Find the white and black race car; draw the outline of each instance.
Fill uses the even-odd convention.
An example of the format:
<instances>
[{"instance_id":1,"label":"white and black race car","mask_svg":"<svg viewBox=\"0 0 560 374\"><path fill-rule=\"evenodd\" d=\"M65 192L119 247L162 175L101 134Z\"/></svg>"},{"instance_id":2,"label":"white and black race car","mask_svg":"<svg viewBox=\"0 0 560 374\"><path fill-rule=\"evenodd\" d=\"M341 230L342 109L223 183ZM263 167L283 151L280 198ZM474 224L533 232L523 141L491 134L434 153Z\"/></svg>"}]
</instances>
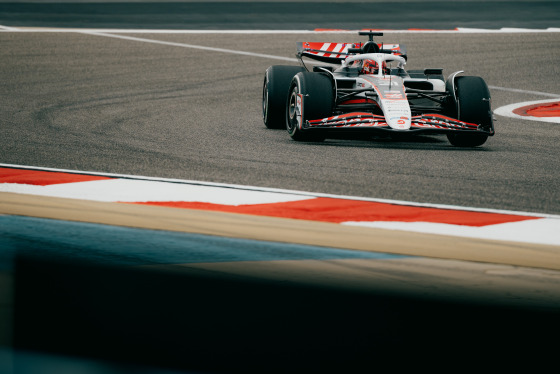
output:
<instances>
[{"instance_id":1,"label":"white and black race car","mask_svg":"<svg viewBox=\"0 0 560 374\"><path fill-rule=\"evenodd\" d=\"M380 32L362 31L358 33L369 37L366 43L341 43L297 42L297 54L302 66L275 65L268 68L265 73L262 99L264 124L269 128L286 128L290 136L296 141L319 141L344 133L358 133L385 132L391 134L445 134L452 145L464 147L481 146L489 137L495 134L488 86L481 77L460 75L463 71L454 72L445 80L442 69L404 70L407 59L405 46L396 44L378 44L373 40L373 36L383 36ZM326 66L314 66L310 72L305 65L304 57L331 64Z\"/></svg>"}]
</instances>

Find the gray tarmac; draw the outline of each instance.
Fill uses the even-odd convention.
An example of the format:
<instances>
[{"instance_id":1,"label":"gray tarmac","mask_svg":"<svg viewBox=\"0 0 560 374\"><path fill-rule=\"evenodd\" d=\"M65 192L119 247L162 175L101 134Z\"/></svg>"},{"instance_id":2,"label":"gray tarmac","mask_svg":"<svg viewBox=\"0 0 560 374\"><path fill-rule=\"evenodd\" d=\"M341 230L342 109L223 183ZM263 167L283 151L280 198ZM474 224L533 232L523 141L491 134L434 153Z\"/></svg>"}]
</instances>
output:
<instances>
[{"instance_id":1,"label":"gray tarmac","mask_svg":"<svg viewBox=\"0 0 560 374\"><path fill-rule=\"evenodd\" d=\"M262 123L261 97L263 73L272 64L296 64L272 59L141 42L80 33L30 33L0 32L2 68L0 72L1 90L0 121L3 135L0 139L0 159L3 163L217 182L409 201L556 214L560 213L559 177L559 124L527 121L496 116L496 134L478 149L463 149L451 147L444 136L424 136L404 141L386 139L354 140L330 139L323 143L300 143L292 141L284 130L267 130ZM491 89L493 108L518 102L552 98L534 93L558 94L560 36L556 33L448 34L414 34L386 33L382 41L407 44L409 57L407 68L441 67L446 75L458 70L483 77L491 87L528 91L518 92ZM291 58L295 55L295 41L353 41L361 38L347 33L317 34L135 34L131 36L170 42L251 52Z\"/></svg>"}]
</instances>

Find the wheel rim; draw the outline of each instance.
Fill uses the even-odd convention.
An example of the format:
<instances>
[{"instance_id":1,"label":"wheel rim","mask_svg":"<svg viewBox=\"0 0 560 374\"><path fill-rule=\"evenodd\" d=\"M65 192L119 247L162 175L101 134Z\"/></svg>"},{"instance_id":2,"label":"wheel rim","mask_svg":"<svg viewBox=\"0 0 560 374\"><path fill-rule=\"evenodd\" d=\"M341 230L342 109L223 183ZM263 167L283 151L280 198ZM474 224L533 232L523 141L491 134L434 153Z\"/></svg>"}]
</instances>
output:
<instances>
[{"instance_id":1,"label":"wheel rim","mask_svg":"<svg viewBox=\"0 0 560 374\"><path fill-rule=\"evenodd\" d=\"M297 127L298 121L298 116L301 112L301 108L299 108L298 101L298 91L297 86L292 89L290 96L288 111L289 121L289 127L290 133L293 133Z\"/></svg>"},{"instance_id":2,"label":"wheel rim","mask_svg":"<svg viewBox=\"0 0 560 374\"><path fill-rule=\"evenodd\" d=\"M263 117L265 120L266 122L268 111L268 82L265 78L265 81L263 87L263 99L262 103Z\"/></svg>"}]
</instances>

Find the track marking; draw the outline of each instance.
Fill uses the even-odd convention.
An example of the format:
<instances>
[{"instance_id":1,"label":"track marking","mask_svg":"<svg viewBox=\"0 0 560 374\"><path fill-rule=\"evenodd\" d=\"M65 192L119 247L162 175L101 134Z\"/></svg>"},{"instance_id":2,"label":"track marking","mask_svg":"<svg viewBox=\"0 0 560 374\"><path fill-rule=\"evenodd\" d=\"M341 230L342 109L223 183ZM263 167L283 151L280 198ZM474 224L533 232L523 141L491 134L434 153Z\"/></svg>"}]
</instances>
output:
<instances>
[{"instance_id":1,"label":"track marking","mask_svg":"<svg viewBox=\"0 0 560 374\"><path fill-rule=\"evenodd\" d=\"M287 61L292 62L298 62L298 59L272 55L248 52L235 50L211 47L190 44L171 42L149 39L127 36L101 32L94 32L84 31L83 34L101 36L127 40L173 46L185 48L190 48L225 53L244 55L253 57L257 57ZM560 95L541 92L516 89L494 86L488 86L492 89L512 92L553 97L560 97Z\"/></svg>"},{"instance_id":2,"label":"track marking","mask_svg":"<svg viewBox=\"0 0 560 374\"><path fill-rule=\"evenodd\" d=\"M196 49L217 52L235 54L248 56L287 61L293 62L297 62L298 60L294 58L257 53L235 50L211 47L189 44L183 43L169 42L165 41L141 38L128 36L97 32L79 32L84 34L91 35L101 36L120 39L149 43L165 45L186 48Z\"/></svg>"},{"instance_id":3,"label":"track marking","mask_svg":"<svg viewBox=\"0 0 560 374\"><path fill-rule=\"evenodd\" d=\"M9 32L17 31L21 31L17 28L15 28L7 26L0 25L0 31L11 31Z\"/></svg>"},{"instance_id":4,"label":"track marking","mask_svg":"<svg viewBox=\"0 0 560 374\"><path fill-rule=\"evenodd\" d=\"M560 94L554 94L536 91L525 90L521 89L507 88L496 86L487 86L491 89L517 93L528 94L543 96L549 97L560 98Z\"/></svg>"},{"instance_id":5,"label":"track marking","mask_svg":"<svg viewBox=\"0 0 560 374\"><path fill-rule=\"evenodd\" d=\"M182 43L172 42L128 36L115 34L124 33L165 34L313 34L344 33L355 34L359 30L327 30L323 31L307 30L154 30L132 29L74 29L42 28L19 28L4 26L0 25L0 32L47 32L77 33L141 42L217 52L234 54L292 62L298 62L299 59L280 56L235 50ZM457 28L454 30L380 30L392 33L494 33L498 32L509 33L538 32L560 32L560 28L536 29L521 29L503 28L499 30ZM488 86L491 89L526 94L538 95L549 97L560 97L560 95L556 94L495 86Z\"/></svg>"},{"instance_id":6,"label":"track marking","mask_svg":"<svg viewBox=\"0 0 560 374\"><path fill-rule=\"evenodd\" d=\"M554 123L560 123L560 117L537 117L526 115L521 115L514 113L515 110L526 106L538 104L542 104L559 102L559 99L551 99L549 100L543 100L531 101L516 103L504 106L498 108L493 111L494 113L502 116L507 117L518 119L536 121ZM558 97L560 98L560 94Z\"/></svg>"},{"instance_id":7,"label":"track marking","mask_svg":"<svg viewBox=\"0 0 560 374\"><path fill-rule=\"evenodd\" d=\"M417 231L443 235L523 242L560 246L560 216L447 206L425 207L429 204L408 203L402 201L384 202L373 199L312 193L276 189L276 190L247 186L209 184L201 182L130 176L121 177L102 173L70 172L63 170L27 167L15 169L12 164L3 169L0 163L0 192L83 200L171 207L202 211L217 211L264 217L279 217L314 222L326 222L344 225L397 230L412 232Z\"/></svg>"},{"instance_id":8,"label":"track marking","mask_svg":"<svg viewBox=\"0 0 560 374\"><path fill-rule=\"evenodd\" d=\"M0 167L54 172L59 173L86 174L85 175L134 180L162 182L212 187L259 192L271 192L277 194L295 195L313 198L319 197L363 201L367 201L390 204L432 208L458 210L502 214L522 215L534 217L560 219L560 215L505 210L485 208L467 207L463 206L415 202L409 201L386 199L362 197L340 195L274 188L259 187L221 183L179 179L153 177L88 171L79 171L67 169L61 169L0 163Z\"/></svg>"},{"instance_id":9,"label":"track marking","mask_svg":"<svg viewBox=\"0 0 560 374\"><path fill-rule=\"evenodd\" d=\"M298 59L272 55L248 52L235 50L211 47L190 44L171 42L149 39L128 36L111 34L112 33L83 31L83 34L102 36L120 39L166 45L186 48L190 48L210 51L217 52L235 54L272 59L294 62L298 62ZM541 92L516 89L494 86L489 86L489 88L499 90L520 93L554 97L560 97L560 95Z\"/></svg>"},{"instance_id":10,"label":"track marking","mask_svg":"<svg viewBox=\"0 0 560 374\"><path fill-rule=\"evenodd\" d=\"M106 28L102 29L96 28L66 28L32 27L13 27L0 25L0 31L21 32L61 32L59 33L77 32L127 33L158 34L324 34L333 33L356 34L362 30L334 29L294 30L249 30L245 29L231 30L180 29L114 29ZM442 34L451 33L552 33L560 32L560 28L551 27L544 29L511 28L489 29L465 28L457 27L459 28L443 30L433 29L376 29L374 30L389 33L438 33Z\"/></svg>"}]
</instances>

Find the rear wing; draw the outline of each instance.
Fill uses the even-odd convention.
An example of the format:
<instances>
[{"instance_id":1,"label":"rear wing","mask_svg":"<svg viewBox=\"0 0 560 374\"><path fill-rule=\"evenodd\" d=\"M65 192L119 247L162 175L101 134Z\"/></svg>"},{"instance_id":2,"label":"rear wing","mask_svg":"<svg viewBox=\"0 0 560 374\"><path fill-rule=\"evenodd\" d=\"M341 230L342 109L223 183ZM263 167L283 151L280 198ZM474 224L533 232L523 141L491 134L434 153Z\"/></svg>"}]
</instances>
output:
<instances>
[{"instance_id":1,"label":"rear wing","mask_svg":"<svg viewBox=\"0 0 560 374\"><path fill-rule=\"evenodd\" d=\"M306 57L316 60L329 63L339 64L349 56L358 53L354 49L361 49L366 43L335 43L313 42L296 42L297 51L297 55L299 58ZM377 44L381 52L401 56L406 59L407 58L405 45L379 43L381 44Z\"/></svg>"}]
</instances>

